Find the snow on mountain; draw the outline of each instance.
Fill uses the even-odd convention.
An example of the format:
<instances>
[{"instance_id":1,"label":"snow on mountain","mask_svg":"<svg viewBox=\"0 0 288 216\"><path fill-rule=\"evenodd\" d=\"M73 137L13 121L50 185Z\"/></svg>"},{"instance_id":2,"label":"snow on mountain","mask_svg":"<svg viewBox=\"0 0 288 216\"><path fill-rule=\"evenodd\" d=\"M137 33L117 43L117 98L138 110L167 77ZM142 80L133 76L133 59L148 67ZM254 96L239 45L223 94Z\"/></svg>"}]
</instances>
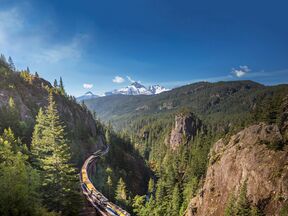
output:
<instances>
[{"instance_id":1,"label":"snow on mountain","mask_svg":"<svg viewBox=\"0 0 288 216\"><path fill-rule=\"evenodd\" d=\"M153 94L159 94L166 91L168 91L170 90L163 87L164 86L156 85L152 85L148 87L148 90Z\"/></svg>"},{"instance_id":2,"label":"snow on mountain","mask_svg":"<svg viewBox=\"0 0 288 216\"><path fill-rule=\"evenodd\" d=\"M138 82L133 82L128 86L117 90L117 89L110 92L106 92L105 94L106 96L111 95L115 95L119 94L126 95L151 95L158 94L162 92L169 90L159 85L153 85L148 87L148 88Z\"/></svg>"},{"instance_id":3,"label":"snow on mountain","mask_svg":"<svg viewBox=\"0 0 288 216\"><path fill-rule=\"evenodd\" d=\"M87 92L82 96L76 98L77 101L79 102L85 100L96 98L101 97L99 96L94 94L90 91Z\"/></svg>"}]
</instances>

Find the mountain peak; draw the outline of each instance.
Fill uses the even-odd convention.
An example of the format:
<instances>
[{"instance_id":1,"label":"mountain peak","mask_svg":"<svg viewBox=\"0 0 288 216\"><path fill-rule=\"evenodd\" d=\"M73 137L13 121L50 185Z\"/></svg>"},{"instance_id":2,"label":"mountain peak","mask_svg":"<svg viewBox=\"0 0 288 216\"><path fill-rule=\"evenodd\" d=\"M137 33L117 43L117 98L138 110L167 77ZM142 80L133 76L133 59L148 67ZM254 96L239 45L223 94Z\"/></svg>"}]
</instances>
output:
<instances>
[{"instance_id":1,"label":"mountain peak","mask_svg":"<svg viewBox=\"0 0 288 216\"><path fill-rule=\"evenodd\" d=\"M134 86L137 88L147 88L145 86L140 83L136 81L134 82L129 85Z\"/></svg>"},{"instance_id":2,"label":"mountain peak","mask_svg":"<svg viewBox=\"0 0 288 216\"><path fill-rule=\"evenodd\" d=\"M111 95L120 95L118 94L127 95L151 95L158 94L165 91L167 91L169 90L159 85L153 85L148 87L148 88L143 85L139 82L137 82L135 81L128 86L123 88L114 90L110 92L106 92L105 94L106 96Z\"/></svg>"},{"instance_id":3,"label":"mountain peak","mask_svg":"<svg viewBox=\"0 0 288 216\"><path fill-rule=\"evenodd\" d=\"M90 91L87 92L83 95L79 97L76 98L78 102L82 102L80 101L91 99L101 97L99 96L94 94Z\"/></svg>"},{"instance_id":4,"label":"mountain peak","mask_svg":"<svg viewBox=\"0 0 288 216\"><path fill-rule=\"evenodd\" d=\"M90 91L89 91L84 94L84 95L88 96L89 95L95 95Z\"/></svg>"}]
</instances>

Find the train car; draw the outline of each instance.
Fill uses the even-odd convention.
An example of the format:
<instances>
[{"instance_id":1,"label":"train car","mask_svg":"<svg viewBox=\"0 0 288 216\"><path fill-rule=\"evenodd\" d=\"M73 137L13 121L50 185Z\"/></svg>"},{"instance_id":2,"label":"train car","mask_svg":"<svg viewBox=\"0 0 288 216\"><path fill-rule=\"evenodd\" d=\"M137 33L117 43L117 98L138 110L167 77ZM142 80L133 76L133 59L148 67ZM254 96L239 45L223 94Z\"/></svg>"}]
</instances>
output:
<instances>
[{"instance_id":1,"label":"train car","mask_svg":"<svg viewBox=\"0 0 288 216\"><path fill-rule=\"evenodd\" d=\"M123 216L129 216L131 215L116 205L110 202L107 204L107 207L111 209L115 212L118 214L116 215Z\"/></svg>"},{"instance_id":2,"label":"train car","mask_svg":"<svg viewBox=\"0 0 288 216\"><path fill-rule=\"evenodd\" d=\"M108 207L105 208L105 209L108 214L112 216L118 216L120 215L116 213L118 212L115 212L112 208Z\"/></svg>"},{"instance_id":3,"label":"train car","mask_svg":"<svg viewBox=\"0 0 288 216\"><path fill-rule=\"evenodd\" d=\"M95 153L88 158L87 159L84 163L81 169L80 178L81 182L81 186L83 193L87 198L90 203L97 209L100 211L104 210L108 215L113 216L129 216L131 215L116 205L110 202L109 201L103 194L98 191L97 190L91 182L88 176L88 172L90 164L98 157L108 152L109 148L108 146L107 148L104 152L100 151L95 152Z\"/></svg>"}]
</instances>

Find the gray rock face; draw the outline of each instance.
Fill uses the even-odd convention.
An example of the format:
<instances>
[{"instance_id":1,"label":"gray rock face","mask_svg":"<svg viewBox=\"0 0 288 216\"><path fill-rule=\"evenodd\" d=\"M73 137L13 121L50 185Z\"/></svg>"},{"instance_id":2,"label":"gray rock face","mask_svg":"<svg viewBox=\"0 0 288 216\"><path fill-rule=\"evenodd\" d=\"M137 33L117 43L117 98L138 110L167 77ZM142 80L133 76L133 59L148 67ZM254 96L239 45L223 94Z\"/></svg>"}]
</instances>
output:
<instances>
[{"instance_id":1,"label":"gray rock face","mask_svg":"<svg viewBox=\"0 0 288 216\"><path fill-rule=\"evenodd\" d=\"M223 214L230 193L239 193L239 190L244 181L247 180L247 195L250 202L261 207L265 215L279 215L279 211L284 205L288 205L288 145L284 146L283 150L273 150L268 148L266 144L271 143L283 142L283 138L277 125L267 125L263 123L251 126L231 137L227 144L222 138L212 147L210 154L210 164L208 168L204 185L197 196L193 198L187 211L187 215L208 216L219 216Z\"/></svg>"},{"instance_id":2,"label":"gray rock face","mask_svg":"<svg viewBox=\"0 0 288 216\"><path fill-rule=\"evenodd\" d=\"M179 114L175 116L175 126L173 130L171 132L169 144L172 149L175 150L177 149L179 145L184 144L190 141L198 132L202 128L202 124L200 120L192 113L191 112L187 114Z\"/></svg>"}]
</instances>

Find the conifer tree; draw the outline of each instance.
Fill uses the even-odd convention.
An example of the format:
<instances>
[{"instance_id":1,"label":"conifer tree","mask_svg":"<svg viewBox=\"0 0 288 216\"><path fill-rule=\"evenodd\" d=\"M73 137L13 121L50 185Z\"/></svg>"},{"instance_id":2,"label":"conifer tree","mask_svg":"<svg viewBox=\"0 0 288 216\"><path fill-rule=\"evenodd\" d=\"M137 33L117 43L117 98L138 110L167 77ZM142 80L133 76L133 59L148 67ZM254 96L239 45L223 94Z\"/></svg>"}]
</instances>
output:
<instances>
[{"instance_id":1,"label":"conifer tree","mask_svg":"<svg viewBox=\"0 0 288 216\"><path fill-rule=\"evenodd\" d=\"M8 62L8 63L10 70L15 71L16 70L15 65L11 57L9 55Z\"/></svg>"},{"instance_id":2,"label":"conifer tree","mask_svg":"<svg viewBox=\"0 0 288 216\"><path fill-rule=\"evenodd\" d=\"M115 199L121 204L126 204L127 200L127 194L126 185L122 178L120 178L118 182L116 190L116 194Z\"/></svg>"},{"instance_id":3,"label":"conifer tree","mask_svg":"<svg viewBox=\"0 0 288 216\"><path fill-rule=\"evenodd\" d=\"M261 216L261 214L259 210L256 206L254 206L251 208L251 212L250 215L253 216Z\"/></svg>"},{"instance_id":4,"label":"conifer tree","mask_svg":"<svg viewBox=\"0 0 288 216\"><path fill-rule=\"evenodd\" d=\"M39 111L36 121L36 124L34 129L31 150L36 163L41 171L42 183L42 188L44 192L43 199L48 208L60 212L65 215L72 214L76 214L79 198L77 194L77 182L78 182L75 169L69 162L71 158L70 150L67 144L68 142L65 138L64 127L61 122L58 113L54 99L51 92L49 98L49 104L44 114L42 110Z\"/></svg>"},{"instance_id":5,"label":"conifer tree","mask_svg":"<svg viewBox=\"0 0 288 216\"><path fill-rule=\"evenodd\" d=\"M228 203L227 201L226 207L224 211L224 216L231 216L235 215L235 209L236 199L233 193L231 194L230 195L228 199Z\"/></svg>"},{"instance_id":6,"label":"conifer tree","mask_svg":"<svg viewBox=\"0 0 288 216\"><path fill-rule=\"evenodd\" d=\"M39 78L39 76L38 72L35 72L35 77L38 78Z\"/></svg>"},{"instance_id":7,"label":"conifer tree","mask_svg":"<svg viewBox=\"0 0 288 216\"><path fill-rule=\"evenodd\" d=\"M53 83L54 88L58 88L58 83L56 79L54 79L54 85Z\"/></svg>"},{"instance_id":8,"label":"conifer tree","mask_svg":"<svg viewBox=\"0 0 288 216\"><path fill-rule=\"evenodd\" d=\"M42 208L40 204L39 193L38 189L40 184L39 180L39 176L37 172L31 168L31 167L27 162L27 155L22 154L15 146L21 146L21 142L15 138L14 134L11 129L6 129L0 139L0 215L6 216L15 215L29 215L33 216L44 215L54 215L53 213L49 214L46 210Z\"/></svg>"},{"instance_id":9,"label":"conifer tree","mask_svg":"<svg viewBox=\"0 0 288 216\"><path fill-rule=\"evenodd\" d=\"M65 95L65 91L63 81L61 76L60 78L60 82L59 86L61 94L64 95Z\"/></svg>"},{"instance_id":10,"label":"conifer tree","mask_svg":"<svg viewBox=\"0 0 288 216\"><path fill-rule=\"evenodd\" d=\"M154 190L154 184L155 186L154 181L151 177L149 180L148 187L148 191L151 195L152 194Z\"/></svg>"},{"instance_id":11,"label":"conifer tree","mask_svg":"<svg viewBox=\"0 0 288 216\"><path fill-rule=\"evenodd\" d=\"M178 184L176 184L173 190L172 196L172 200L171 202L172 206L171 211L171 215L177 216L178 214L179 216L180 204L180 193Z\"/></svg>"},{"instance_id":12,"label":"conifer tree","mask_svg":"<svg viewBox=\"0 0 288 216\"><path fill-rule=\"evenodd\" d=\"M250 206L249 202L247 198L247 181L245 181L242 186L240 192L237 202L236 210L236 214L234 215L241 216L249 216L250 214Z\"/></svg>"},{"instance_id":13,"label":"conifer tree","mask_svg":"<svg viewBox=\"0 0 288 216\"><path fill-rule=\"evenodd\" d=\"M0 56L0 63L3 65L7 65L7 61L4 55L2 53Z\"/></svg>"}]
</instances>

